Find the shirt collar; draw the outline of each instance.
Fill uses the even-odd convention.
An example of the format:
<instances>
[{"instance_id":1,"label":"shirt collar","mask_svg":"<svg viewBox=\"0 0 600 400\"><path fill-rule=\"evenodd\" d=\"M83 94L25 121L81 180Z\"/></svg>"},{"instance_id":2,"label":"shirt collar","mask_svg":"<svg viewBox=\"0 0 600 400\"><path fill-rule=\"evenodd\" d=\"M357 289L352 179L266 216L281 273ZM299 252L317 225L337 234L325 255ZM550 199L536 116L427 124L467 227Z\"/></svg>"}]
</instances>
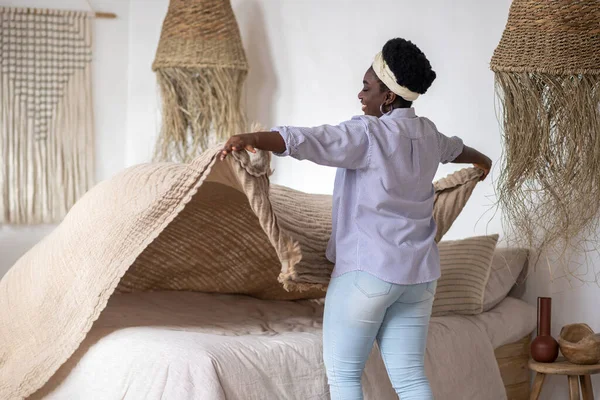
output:
<instances>
[{"instance_id":1,"label":"shirt collar","mask_svg":"<svg viewBox=\"0 0 600 400\"><path fill-rule=\"evenodd\" d=\"M402 118L415 118L416 116L415 109L412 107L408 108L398 108L391 111L393 112L386 114L385 114L381 117Z\"/></svg>"}]
</instances>

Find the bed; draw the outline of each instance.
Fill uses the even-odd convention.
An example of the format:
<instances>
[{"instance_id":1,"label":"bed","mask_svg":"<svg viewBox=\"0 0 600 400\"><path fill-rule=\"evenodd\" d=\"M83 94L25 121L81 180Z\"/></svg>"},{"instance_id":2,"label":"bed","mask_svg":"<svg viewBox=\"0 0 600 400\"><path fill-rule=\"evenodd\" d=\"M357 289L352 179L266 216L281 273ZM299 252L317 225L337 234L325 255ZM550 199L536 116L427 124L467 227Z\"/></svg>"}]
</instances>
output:
<instances>
[{"instance_id":1,"label":"bed","mask_svg":"<svg viewBox=\"0 0 600 400\"><path fill-rule=\"evenodd\" d=\"M331 196L305 194L269 184L269 157L263 154L252 160L244 153L217 163L221 148L213 148L188 164L154 163L134 166L91 189L70 211L61 224L23 256L0 281L0 399L35 398L66 399L328 399L326 379L321 358L322 289L327 287L333 265L323 256L331 231ZM525 389L526 343L521 341L534 329L534 309L518 299L506 297L525 263L526 251L514 257L496 250L498 234L439 242L442 275L438 283L426 358L427 370L437 399L497 399L518 398ZM480 178L481 171L468 167L435 182L434 216L440 240L460 213ZM367 399L396 399L378 351L374 347L364 375Z\"/></svg>"},{"instance_id":2,"label":"bed","mask_svg":"<svg viewBox=\"0 0 600 400\"><path fill-rule=\"evenodd\" d=\"M328 390L321 354L322 303L314 300L292 301L266 301L244 296L165 291L115 295L78 350L44 387L33 395L31 399L133 399L280 400L329 399ZM426 368L436 399L527 399L529 394L527 363L528 337L535 325L535 308L516 298L507 297L492 309L475 316L452 316L434 317L431 321L426 358ZM366 399L396 399L377 348L374 347L363 376Z\"/></svg>"}]
</instances>

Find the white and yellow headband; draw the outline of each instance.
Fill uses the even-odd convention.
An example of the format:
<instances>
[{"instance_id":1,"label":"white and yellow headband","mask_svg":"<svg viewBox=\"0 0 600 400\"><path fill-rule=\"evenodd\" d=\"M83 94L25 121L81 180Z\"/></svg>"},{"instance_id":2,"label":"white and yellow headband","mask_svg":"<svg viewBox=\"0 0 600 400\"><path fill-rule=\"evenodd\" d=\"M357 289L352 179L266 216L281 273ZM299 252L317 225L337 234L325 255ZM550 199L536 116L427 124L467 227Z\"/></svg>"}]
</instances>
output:
<instances>
[{"instance_id":1,"label":"white and yellow headband","mask_svg":"<svg viewBox=\"0 0 600 400\"><path fill-rule=\"evenodd\" d=\"M414 101L419 97L419 93L414 92L405 87L398 84L396 78L394 74L390 69L384 59L381 50L375 57L373 64L373 68L375 73L379 78L392 92L408 101Z\"/></svg>"}]
</instances>

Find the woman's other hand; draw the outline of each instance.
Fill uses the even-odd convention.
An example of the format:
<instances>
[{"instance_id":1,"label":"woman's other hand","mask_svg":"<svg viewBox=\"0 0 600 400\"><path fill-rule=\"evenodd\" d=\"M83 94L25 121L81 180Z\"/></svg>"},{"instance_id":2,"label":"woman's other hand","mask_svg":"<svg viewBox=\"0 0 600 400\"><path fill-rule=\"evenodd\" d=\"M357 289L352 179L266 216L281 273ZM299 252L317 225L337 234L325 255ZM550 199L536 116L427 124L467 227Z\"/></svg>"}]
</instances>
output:
<instances>
[{"instance_id":1,"label":"woman's other hand","mask_svg":"<svg viewBox=\"0 0 600 400\"><path fill-rule=\"evenodd\" d=\"M492 163L491 158L490 160L488 156L484 158L483 162L474 163L475 167L480 169L483 170L484 174L481 178L482 181L487 177L491 169Z\"/></svg>"},{"instance_id":2,"label":"woman's other hand","mask_svg":"<svg viewBox=\"0 0 600 400\"><path fill-rule=\"evenodd\" d=\"M232 152L237 152L241 151L246 150L252 153L256 153L257 139L255 133L246 133L232 136L226 143L223 148L221 152L221 160L223 160Z\"/></svg>"}]
</instances>

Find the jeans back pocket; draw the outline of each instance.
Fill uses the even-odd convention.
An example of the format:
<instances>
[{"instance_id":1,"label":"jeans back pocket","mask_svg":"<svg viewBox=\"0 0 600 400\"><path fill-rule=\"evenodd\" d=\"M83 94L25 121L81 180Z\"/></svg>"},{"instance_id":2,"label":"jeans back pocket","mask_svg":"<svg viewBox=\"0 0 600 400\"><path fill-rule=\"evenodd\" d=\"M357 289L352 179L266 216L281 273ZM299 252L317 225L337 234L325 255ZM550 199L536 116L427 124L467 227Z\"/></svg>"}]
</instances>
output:
<instances>
[{"instance_id":1,"label":"jeans back pocket","mask_svg":"<svg viewBox=\"0 0 600 400\"><path fill-rule=\"evenodd\" d=\"M357 288L365 295L370 298L373 297L383 296L389 294L393 284L384 281L366 272L360 271L356 271L355 276L354 283Z\"/></svg>"},{"instance_id":2,"label":"jeans back pocket","mask_svg":"<svg viewBox=\"0 0 600 400\"><path fill-rule=\"evenodd\" d=\"M435 280L427 283L426 290L434 296L435 296L437 289L437 280Z\"/></svg>"}]
</instances>

